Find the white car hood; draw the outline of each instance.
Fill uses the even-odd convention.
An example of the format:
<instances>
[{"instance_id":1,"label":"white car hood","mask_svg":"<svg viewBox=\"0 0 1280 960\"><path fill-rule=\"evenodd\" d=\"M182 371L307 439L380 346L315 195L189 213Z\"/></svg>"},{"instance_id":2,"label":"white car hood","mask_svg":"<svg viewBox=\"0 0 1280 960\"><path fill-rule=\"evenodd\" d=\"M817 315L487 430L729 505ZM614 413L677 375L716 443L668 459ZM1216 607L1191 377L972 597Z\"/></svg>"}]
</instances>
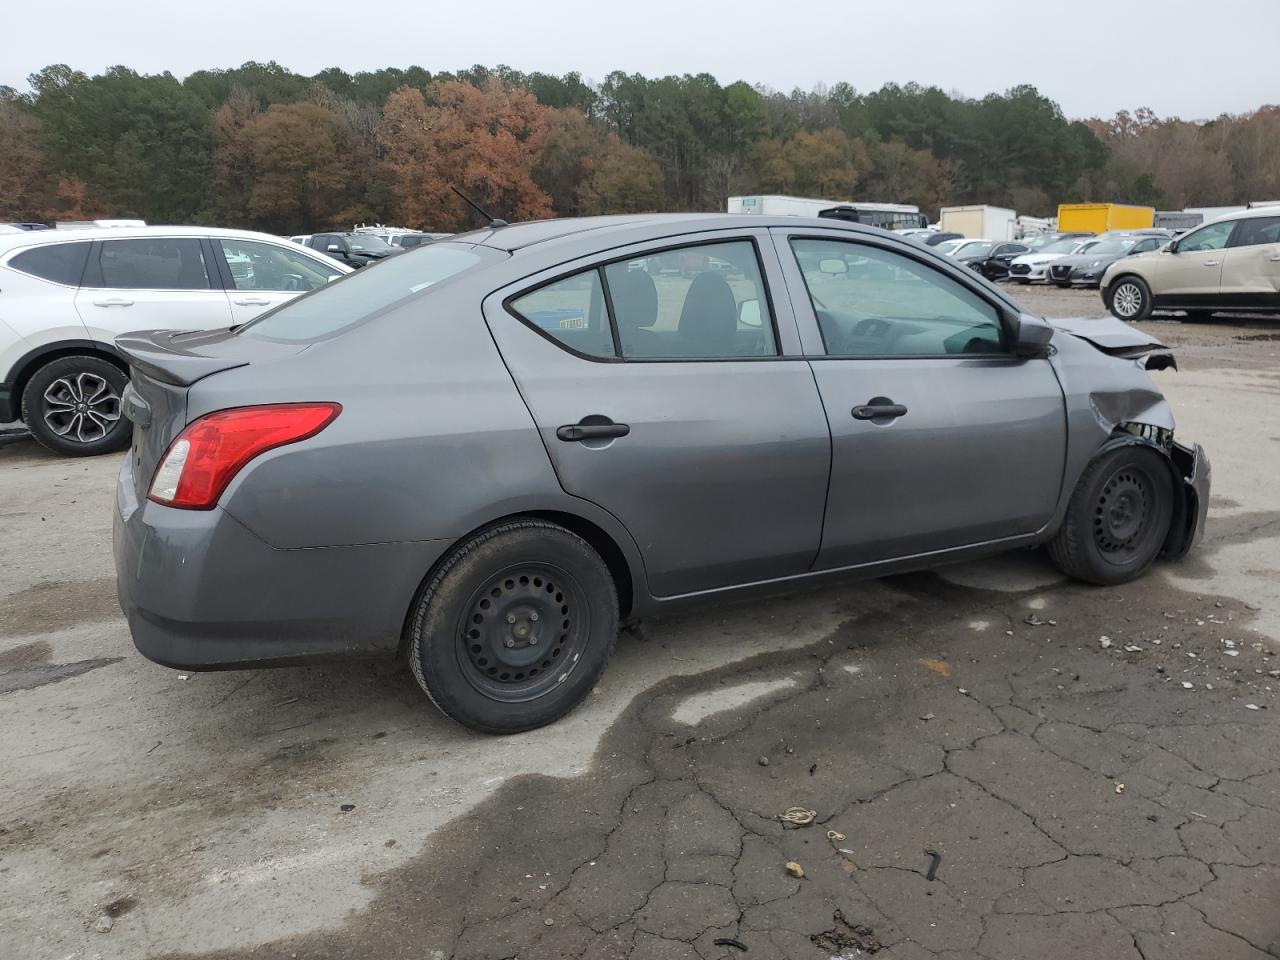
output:
<instances>
[{"instance_id":1,"label":"white car hood","mask_svg":"<svg viewBox=\"0 0 1280 960\"><path fill-rule=\"evenodd\" d=\"M1031 266L1035 266L1047 263L1066 255L1063 253L1054 253L1052 254L1027 254L1015 258L1011 263L1018 264L1025 264Z\"/></svg>"}]
</instances>

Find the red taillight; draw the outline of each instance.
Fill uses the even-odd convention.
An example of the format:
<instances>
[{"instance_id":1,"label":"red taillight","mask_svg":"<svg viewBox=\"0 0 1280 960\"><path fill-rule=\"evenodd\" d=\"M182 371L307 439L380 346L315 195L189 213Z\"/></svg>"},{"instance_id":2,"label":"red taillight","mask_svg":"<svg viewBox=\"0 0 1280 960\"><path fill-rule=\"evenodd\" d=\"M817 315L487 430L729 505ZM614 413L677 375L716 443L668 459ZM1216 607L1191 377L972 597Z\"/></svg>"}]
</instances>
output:
<instances>
[{"instance_id":1,"label":"red taillight","mask_svg":"<svg viewBox=\"0 0 1280 960\"><path fill-rule=\"evenodd\" d=\"M189 424L167 449L158 466L147 499L169 506L191 509L211 509L230 481L247 462L271 449L315 436L335 419L342 409L338 403L292 403L234 408L208 414Z\"/></svg>"}]
</instances>

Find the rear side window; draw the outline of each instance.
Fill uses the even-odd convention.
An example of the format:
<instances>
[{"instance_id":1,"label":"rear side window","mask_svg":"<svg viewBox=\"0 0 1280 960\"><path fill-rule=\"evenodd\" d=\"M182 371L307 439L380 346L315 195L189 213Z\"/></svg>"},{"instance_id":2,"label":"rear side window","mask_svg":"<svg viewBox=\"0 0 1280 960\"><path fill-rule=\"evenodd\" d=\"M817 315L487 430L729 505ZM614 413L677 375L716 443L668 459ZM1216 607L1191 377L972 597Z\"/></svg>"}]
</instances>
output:
<instances>
[{"instance_id":1,"label":"rear side window","mask_svg":"<svg viewBox=\"0 0 1280 960\"><path fill-rule=\"evenodd\" d=\"M1280 217L1256 217L1240 219L1229 245L1233 247L1280 243Z\"/></svg>"},{"instance_id":2,"label":"rear side window","mask_svg":"<svg viewBox=\"0 0 1280 960\"><path fill-rule=\"evenodd\" d=\"M617 358L598 269L593 269L555 281L513 300L509 306L527 323L575 353L598 358Z\"/></svg>"},{"instance_id":3,"label":"rear side window","mask_svg":"<svg viewBox=\"0 0 1280 960\"><path fill-rule=\"evenodd\" d=\"M480 263L483 256L470 245L440 243L431 245L413 254L395 257L356 272L266 313L239 328L238 333L275 340L302 342L329 337Z\"/></svg>"},{"instance_id":4,"label":"rear side window","mask_svg":"<svg viewBox=\"0 0 1280 960\"><path fill-rule=\"evenodd\" d=\"M735 359L774 356L778 352L769 305L754 245L747 240L663 250L634 259L610 263L604 268L624 359Z\"/></svg>"},{"instance_id":5,"label":"rear side window","mask_svg":"<svg viewBox=\"0 0 1280 960\"><path fill-rule=\"evenodd\" d=\"M102 243L99 258L102 286L111 289L193 290L211 288L210 271L204 257L201 241L195 238L142 238L123 240L109 240Z\"/></svg>"},{"instance_id":6,"label":"rear side window","mask_svg":"<svg viewBox=\"0 0 1280 960\"><path fill-rule=\"evenodd\" d=\"M82 277L91 244L87 242L49 244L28 250L14 256L8 264L11 268L38 278L70 286L78 286Z\"/></svg>"}]
</instances>

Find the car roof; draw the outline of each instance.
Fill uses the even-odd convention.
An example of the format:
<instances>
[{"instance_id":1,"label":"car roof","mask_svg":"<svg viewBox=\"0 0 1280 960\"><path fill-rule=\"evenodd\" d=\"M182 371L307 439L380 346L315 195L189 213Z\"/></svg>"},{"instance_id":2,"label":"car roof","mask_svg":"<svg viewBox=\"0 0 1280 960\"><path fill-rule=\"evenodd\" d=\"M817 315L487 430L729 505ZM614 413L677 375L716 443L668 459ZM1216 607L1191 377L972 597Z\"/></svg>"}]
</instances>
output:
<instances>
[{"instance_id":1,"label":"car roof","mask_svg":"<svg viewBox=\"0 0 1280 960\"><path fill-rule=\"evenodd\" d=\"M288 241L274 235L252 231L210 227L188 226L148 226L144 227L93 227L39 231L24 231L19 234L5 234L0 237L0 252L16 248L71 241L86 241L116 239L142 239L152 237L205 237L270 241L278 243Z\"/></svg>"},{"instance_id":2,"label":"car roof","mask_svg":"<svg viewBox=\"0 0 1280 960\"><path fill-rule=\"evenodd\" d=\"M892 232L836 219L809 217L747 215L722 213L643 214L571 218L523 222L497 227L490 227L451 236L450 241L477 244L513 252L535 245L553 245L566 244L589 237L594 243L621 245L663 234L680 235L703 231L779 227L793 227L800 224L855 233L895 236Z\"/></svg>"},{"instance_id":3,"label":"car roof","mask_svg":"<svg viewBox=\"0 0 1280 960\"><path fill-rule=\"evenodd\" d=\"M1280 205L1269 205L1231 212L1204 222L1212 223L1242 219L1251 219L1259 217L1280 217Z\"/></svg>"}]
</instances>

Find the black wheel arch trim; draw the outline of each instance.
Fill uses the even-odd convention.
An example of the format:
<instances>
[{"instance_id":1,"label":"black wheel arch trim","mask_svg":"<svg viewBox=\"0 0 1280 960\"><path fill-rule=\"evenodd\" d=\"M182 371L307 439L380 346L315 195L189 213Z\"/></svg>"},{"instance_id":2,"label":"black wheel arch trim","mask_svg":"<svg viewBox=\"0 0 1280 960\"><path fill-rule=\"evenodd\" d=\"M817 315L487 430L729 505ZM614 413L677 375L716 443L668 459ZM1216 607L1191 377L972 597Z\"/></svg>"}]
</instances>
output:
<instances>
[{"instance_id":1,"label":"black wheel arch trim","mask_svg":"<svg viewBox=\"0 0 1280 960\"><path fill-rule=\"evenodd\" d=\"M127 374L128 364L113 344L87 339L73 339L58 341L40 346L21 356L8 373L8 380L0 384L0 423L15 420L20 416L21 396L32 375L46 362L63 356L86 354L96 355L115 363Z\"/></svg>"}]
</instances>

